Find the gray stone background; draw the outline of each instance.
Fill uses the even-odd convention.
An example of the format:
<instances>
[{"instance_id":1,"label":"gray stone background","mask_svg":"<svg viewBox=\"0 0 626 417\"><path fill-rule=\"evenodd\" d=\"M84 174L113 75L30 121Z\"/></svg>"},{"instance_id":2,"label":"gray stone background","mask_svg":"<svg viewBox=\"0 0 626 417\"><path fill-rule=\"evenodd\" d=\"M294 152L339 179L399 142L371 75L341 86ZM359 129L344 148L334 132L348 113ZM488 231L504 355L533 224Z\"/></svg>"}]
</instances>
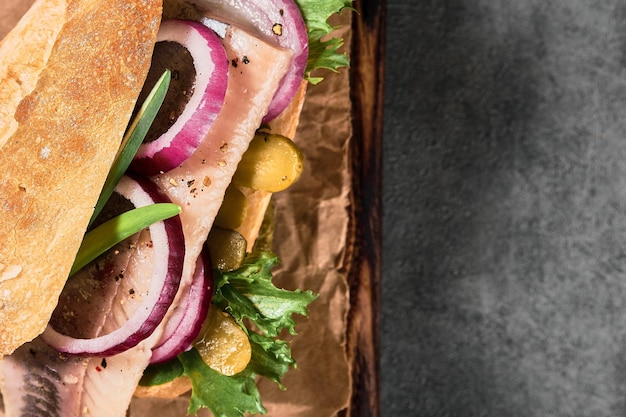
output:
<instances>
[{"instance_id":1,"label":"gray stone background","mask_svg":"<svg viewBox=\"0 0 626 417\"><path fill-rule=\"evenodd\" d=\"M384 150L384 234L381 341L382 416L626 416L626 2L617 0L582 1L508 0L388 0Z\"/></svg>"}]
</instances>

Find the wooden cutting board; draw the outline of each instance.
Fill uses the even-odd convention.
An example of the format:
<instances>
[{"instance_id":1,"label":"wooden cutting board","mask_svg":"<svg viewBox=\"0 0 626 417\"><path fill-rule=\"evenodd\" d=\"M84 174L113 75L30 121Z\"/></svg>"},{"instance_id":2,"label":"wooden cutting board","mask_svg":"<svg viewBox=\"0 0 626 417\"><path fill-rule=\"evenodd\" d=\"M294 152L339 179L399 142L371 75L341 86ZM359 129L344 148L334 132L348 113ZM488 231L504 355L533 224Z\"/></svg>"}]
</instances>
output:
<instances>
[{"instance_id":1,"label":"wooden cutting board","mask_svg":"<svg viewBox=\"0 0 626 417\"><path fill-rule=\"evenodd\" d=\"M351 69L350 73L353 129L354 139L352 143L352 170L354 201L352 212L351 238L352 260L350 264L349 278L351 305L348 324L348 356L352 364L353 376L352 398L349 408L339 416L362 417L376 417L380 415L379 383L379 316L380 310L382 215L382 144L383 122L384 38L386 0L357 0L354 5L358 12L353 22L353 32L351 48Z\"/></svg>"},{"instance_id":2,"label":"wooden cutting board","mask_svg":"<svg viewBox=\"0 0 626 417\"><path fill-rule=\"evenodd\" d=\"M354 202L351 209L349 280L351 304L348 327L347 348L353 371L352 396L349 408L339 413L339 417L378 417L380 413L379 392L379 325L381 270L381 234L382 211L381 202L384 57L385 0L355 0L354 7L358 11L352 21L351 64L350 73L353 129L352 154L352 174ZM25 0L14 5L0 20L15 21L31 4L33 0ZM10 25L1 25L0 38L4 36Z\"/></svg>"}]
</instances>

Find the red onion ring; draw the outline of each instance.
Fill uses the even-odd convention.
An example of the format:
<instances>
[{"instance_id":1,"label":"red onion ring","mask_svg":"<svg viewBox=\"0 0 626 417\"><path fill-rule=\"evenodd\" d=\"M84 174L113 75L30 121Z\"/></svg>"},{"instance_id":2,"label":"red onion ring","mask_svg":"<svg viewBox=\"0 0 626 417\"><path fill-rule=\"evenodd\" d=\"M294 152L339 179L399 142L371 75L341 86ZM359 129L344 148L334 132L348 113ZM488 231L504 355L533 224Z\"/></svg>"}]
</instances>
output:
<instances>
[{"instance_id":1,"label":"red onion ring","mask_svg":"<svg viewBox=\"0 0 626 417\"><path fill-rule=\"evenodd\" d=\"M139 149L131 166L132 170L147 175L154 175L160 172L166 172L178 166L194 152L212 126L223 104L228 80L228 61L223 47L218 36L204 25L192 21L180 20L167 20L162 23L157 38L157 42L169 41L178 43L185 47L191 55L196 72L195 88L185 108L171 127L156 140L142 144Z\"/></svg>"},{"instance_id":2,"label":"red onion ring","mask_svg":"<svg viewBox=\"0 0 626 417\"><path fill-rule=\"evenodd\" d=\"M180 217L176 216L154 224L149 227L154 253L154 261L148 293L132 316L122 326L107 334L89 339L77 338L59 333L49 324L42 335L44 342L60 352L78 355L110 356L130 349L152 334L163 319L177 292L182 275L185 245ZM115 191L126 198L136 207L162 202L170 202L154 183L144 178L125 176L120 181Z\"/></svg>"},{"instance_id":3,"label":"red onion ring","mask_svg":"<svg viewBox=\"0 0 626 417\"><path fill-rule=\"evenodd\" d=\"M244 28L279 46L293 51L292 66L288 73L283 77L281 84L272 101L263 122L267 123L283 112L295 95L303 79L308 59L308 36L307 29L300 10L296 3L292 0L196 0L199 6L208 19L202 22L211 27L211 19Z\"/></svg>"},{"instance_id":4,"label":"red onion ring","mask_svg":"<svg viewBox=\"0 0 626 417\"><path fill-rule=\"evenodd\" d=\"M203 251L197 262L192 283L189 289L182 294L178 309L168 319L163 332L162 340L153 350L150 364L161 363L173 358L182 352L189 349L192 343L200 332L207 315L211 302L213 290L213 278L210 259L206 250Z\"/></svg>"}]
</instances>

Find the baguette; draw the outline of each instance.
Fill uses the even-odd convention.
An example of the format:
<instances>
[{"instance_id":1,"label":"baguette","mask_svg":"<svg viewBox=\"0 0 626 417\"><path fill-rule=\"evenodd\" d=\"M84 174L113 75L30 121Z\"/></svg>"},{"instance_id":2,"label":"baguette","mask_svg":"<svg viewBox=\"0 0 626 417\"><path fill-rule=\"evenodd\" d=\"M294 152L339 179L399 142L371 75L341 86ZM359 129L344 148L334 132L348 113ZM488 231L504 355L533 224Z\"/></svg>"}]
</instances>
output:
<instances>
[{"instance_id":1,"label":"baguette","mask_svg":"<svg viewBox=\"0 0 626 417\"><path fill-rule=\"evenodd\" d=\"M0 240L4 243L0 250L0 355L10 354L18 347L42 333L49 320L68 275L99 194L116 153L150 66L150 58L161 16L161 2L156 0L38 0L22 21L0 44L0 116L0 157L4 170L0 186Z\"/></svg>"},{"instance_id":2,"label":"baguette","mask_svg":"<svg viewBox=\"0 0 626 417\"><path fill-rule=\"evenodd\" d=\"M17 25L0 43L0 146L4 145L10 136L17 130L18 124L14 117L15 111L20 101L35 88L39 76L50 56L54 43L63 24L67 4L67 0L54 0L48 1L38 0L27 12ZM43 21L38 16L47 15L49 18ZM23 53L15 54L19 50Z\"/></svg>"}]
</instances>

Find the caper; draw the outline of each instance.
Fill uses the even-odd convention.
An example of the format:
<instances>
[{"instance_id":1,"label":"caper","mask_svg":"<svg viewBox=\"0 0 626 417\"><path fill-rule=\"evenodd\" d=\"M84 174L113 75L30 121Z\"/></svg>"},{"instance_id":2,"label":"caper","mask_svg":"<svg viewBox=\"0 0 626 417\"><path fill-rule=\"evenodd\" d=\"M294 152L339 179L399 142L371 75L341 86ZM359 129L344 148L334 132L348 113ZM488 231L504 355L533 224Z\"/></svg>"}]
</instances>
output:
<instances>
[{"instance_id":1,"label":"caper","mask_svg":"<svg viewBox=\"0 0 626 417\"><path fill-rule=\"evenodd\" d=\"M303 168L303 157L297 146L288 138L281 135L259 132L251 142L248 149L244 154L233 178L234 182L242 186L258 190L264 190L270 192L282 191L298 180Z\"/></svg>"},{"instance_id":2,"label":"caper","mask_svg":"<svg viewBox=\"0 0 626 417\"><path fill-rule=\"evenodd\" d=\"M194 341L193 345L198 351L204 362L212 368L224 375L231 376L236 374L245 369L251 358L251 346L247 336L239 325L227 314L212 306L198 338Z\"/></svg>"},{"instance_id":3,"label":"caper","mask_svg":"<svg viewBox=\"0 0 626 417\"><path fill-rule=\"evenodd\" d=\"M240 267L244 259L246 253L247 243L244 237L239 233L233 230L217 227L213 227L207 239L206 243L213 266L225 271L229 271L234 270Z\"/></svg>"},{"instance_id":4,"label":"caper","mask_svg":"<svg viewBox=\"0 0 626 417\"><path fill-rule=\"evenodd\" d=\"M221 207L215 219L215 225L227 229L237 229L243 222L247 214L248 206L248 201L244 194L238 189L231 184L227 189Z\"/></svg>"}]
</instances>

